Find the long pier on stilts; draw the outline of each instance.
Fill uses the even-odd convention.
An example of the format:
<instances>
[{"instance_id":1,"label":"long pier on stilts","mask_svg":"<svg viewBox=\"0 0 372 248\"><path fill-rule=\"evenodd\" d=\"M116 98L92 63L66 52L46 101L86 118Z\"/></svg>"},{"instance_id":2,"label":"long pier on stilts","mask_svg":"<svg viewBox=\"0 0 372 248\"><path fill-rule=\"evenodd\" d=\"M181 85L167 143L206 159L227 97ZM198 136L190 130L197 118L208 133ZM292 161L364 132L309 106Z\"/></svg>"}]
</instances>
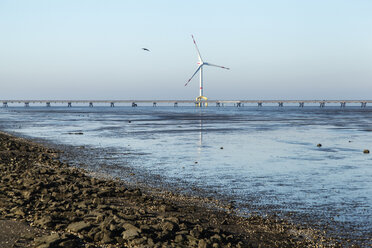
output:
<instances>
[{"instance_id":1,"label":"long pier on stilts","mask_svg":"<svg viewBox=\"0 0 372 248\"><path fill-rule=\"evenodd\" d=\"M50 107L54 105L52 104L66 105L66 107L71 107L75 105L79 106L84 105L91 107L98 105L106 105L111 107L115 107L118 104L126 105L134 107L146 105L156 107L160 104L165 104L172 105L175 107L182 106L182 104L189 105L195 105L196 107L209 106L214 106L219 107L228 106L243 107L244 104L255 105L261 107L266 105L282 107L289 105L293 106L294 104L301 108L305 106L318 106L322 108L329 104L338 104L341 108L345 108L349 104L359 104L361 108L366 108L368 104L372 104L372 100L215 100L197 99L195 100L120 100L0 100L0 102L4 108L11 106L13 104L22 104L26 107L37 104L45 104L46 107Z\"/></svg>"}]
</instances>

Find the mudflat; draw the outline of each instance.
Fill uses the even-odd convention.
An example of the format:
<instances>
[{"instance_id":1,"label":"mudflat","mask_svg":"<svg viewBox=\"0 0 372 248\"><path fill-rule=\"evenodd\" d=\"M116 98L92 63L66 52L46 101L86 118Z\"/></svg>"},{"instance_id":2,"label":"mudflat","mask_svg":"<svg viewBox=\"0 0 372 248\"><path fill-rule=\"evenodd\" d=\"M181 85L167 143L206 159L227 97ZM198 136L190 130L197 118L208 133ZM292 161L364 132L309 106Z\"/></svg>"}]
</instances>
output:
<instances>
[{"instance_id":1,"label":"mudflat","mask_svg":"<svg viewBox=\"0 0 372 248\"><path fill-rule=\"evenodd\" d=\"M324 237L323 232L292 224L282 219L256 216L242 217L231 211L225 211L213 206L209 201L198 200L182 195L169 192L151 193L151 191L128 185L125 182L94 177L84 170L69 166L59 160L59 151L40 144L0 132L0 247L7 247L201 247L342 247L342 244L329 237ZM231 210L232 206L226 206Z\"/></svg>"}]
</instances>

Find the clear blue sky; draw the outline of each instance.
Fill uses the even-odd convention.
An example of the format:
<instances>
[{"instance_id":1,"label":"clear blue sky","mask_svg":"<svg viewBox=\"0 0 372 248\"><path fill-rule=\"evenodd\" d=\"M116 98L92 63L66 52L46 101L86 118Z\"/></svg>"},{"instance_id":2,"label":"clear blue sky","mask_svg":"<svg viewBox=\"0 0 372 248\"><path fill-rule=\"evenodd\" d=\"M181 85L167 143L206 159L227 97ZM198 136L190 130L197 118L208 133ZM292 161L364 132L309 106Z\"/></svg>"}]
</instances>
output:
<instances>
[{"instance_id":1,"label":"clear blue sky","mask_svg":"<svg viewBox=\"0 0 372 248\"><path fill-rule=\"evenodd\" d=\"M204 60L231 68L230 71L209 67L205 69L205 95L211 99L350 99L358 98L372 99L372 0L313 0L309 1L289 0L237 1L175 1L71 0L56 1L46 0L0 0L0 99L33 99L37 98L60 99L194 99L198 94L198 80L197 76L186 88L185 83L197 67L197 55L190 35L194 34ZM152 52L144 52L141 47L148 47Z\"/></svg>"}]
</instances>

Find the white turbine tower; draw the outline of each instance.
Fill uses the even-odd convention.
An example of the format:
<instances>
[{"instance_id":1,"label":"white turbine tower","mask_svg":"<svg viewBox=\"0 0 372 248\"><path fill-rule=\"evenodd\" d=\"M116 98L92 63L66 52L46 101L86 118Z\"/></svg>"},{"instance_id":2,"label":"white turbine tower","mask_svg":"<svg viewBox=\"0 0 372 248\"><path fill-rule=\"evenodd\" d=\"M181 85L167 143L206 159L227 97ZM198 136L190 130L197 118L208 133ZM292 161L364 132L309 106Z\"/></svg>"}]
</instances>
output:
<instances>
[{"instance_id":1,"label":"white turbine tower","mask_svg":"<svg viewBox=\"0 0 372 248\"><path fill-rule=\"evenodd\" d=\"M200 91L199 95L196 99L196 102L197 100L199 106L201 106L201 100L207 100L203 93L203 67L204 65L213 66L229 70L229 68L226 68L226 67L213 64L206 62L203 61L193 35L191 35L197 51L198 57L198 65L199 65L197 69L185 85L186 86L198 72L199 70L200 72L200 87L199 91Z\"/></svg>"}]
</instances>

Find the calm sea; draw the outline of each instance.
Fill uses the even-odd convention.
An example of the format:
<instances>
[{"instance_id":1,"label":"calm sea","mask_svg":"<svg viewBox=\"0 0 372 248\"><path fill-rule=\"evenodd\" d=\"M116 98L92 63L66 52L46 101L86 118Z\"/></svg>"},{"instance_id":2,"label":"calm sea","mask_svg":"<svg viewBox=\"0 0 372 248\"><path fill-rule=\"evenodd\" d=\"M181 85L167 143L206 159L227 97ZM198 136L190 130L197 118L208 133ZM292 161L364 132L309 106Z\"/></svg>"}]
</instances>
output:
<instances>
[{"instance_id":1,"label":"calm sea","mask_svg":"<svg viewBox=\"0 0 372 248\"><path fill-rule=\"evenodd\" d=\"M0 129L28 137L39 138L57 144L74 146L81 156L76 157L75 164L99 172L107 173L128 180L128 170L135 172L132 180L137 180L152 185L168 185L190 193L203 192L208 196L231 200L237 208L250 213L275 214L312 225L327 226L328 230L349 239L372 239L372 108L348 107L343 109L335 106L322 108L316 107L260 107L211 107L200 109L192 107L108 107L49 107L33 106L29 108L19 107L1 108L0 113ZM363 154L364 149L371 149L371 154Z\"/></svg>"}]
</instances>

